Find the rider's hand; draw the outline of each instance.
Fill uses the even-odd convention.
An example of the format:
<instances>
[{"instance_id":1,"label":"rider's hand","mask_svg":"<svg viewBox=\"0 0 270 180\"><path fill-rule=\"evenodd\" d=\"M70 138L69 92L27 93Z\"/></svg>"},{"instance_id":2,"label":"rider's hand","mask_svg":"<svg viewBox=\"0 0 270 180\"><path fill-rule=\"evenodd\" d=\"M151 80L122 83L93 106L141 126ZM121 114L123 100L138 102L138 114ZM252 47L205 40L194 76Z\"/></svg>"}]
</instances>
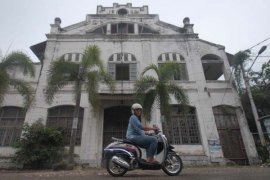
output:
<instances>
[{"instance_id":1,"label":"rider's hand","mask_svg":"<svg viewBox=\"0 0 270 180\"><path fill-rule=\"evenodd\" d=\"M153 127L154 132L155 131L159 131L160 130L155 124Z\"/></svg>"}]
</instances>

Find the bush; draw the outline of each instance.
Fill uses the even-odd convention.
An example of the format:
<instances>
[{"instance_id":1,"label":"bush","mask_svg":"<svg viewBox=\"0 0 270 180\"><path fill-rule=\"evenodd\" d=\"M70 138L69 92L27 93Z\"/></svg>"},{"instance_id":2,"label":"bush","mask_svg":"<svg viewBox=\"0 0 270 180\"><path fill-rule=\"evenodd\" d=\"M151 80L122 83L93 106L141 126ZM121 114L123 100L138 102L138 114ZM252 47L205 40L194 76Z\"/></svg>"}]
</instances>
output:
<instances>
[{"instance_id":1,"label":"bush","mask_svg":"<svg viewBox=\"0 0 270 180\"><path fill-rule=\"evenodd\" d=\"M16 142L12 147L17 148L17 150L13 159L14 162L22 164L24 169L36 169L51 168L53 164L61 161L64 153L64 145L63 136L61 131L51 128L46 127L39 121L31 125L24 123L23 130L21 139Z\"/></svg>"}]
</instances>

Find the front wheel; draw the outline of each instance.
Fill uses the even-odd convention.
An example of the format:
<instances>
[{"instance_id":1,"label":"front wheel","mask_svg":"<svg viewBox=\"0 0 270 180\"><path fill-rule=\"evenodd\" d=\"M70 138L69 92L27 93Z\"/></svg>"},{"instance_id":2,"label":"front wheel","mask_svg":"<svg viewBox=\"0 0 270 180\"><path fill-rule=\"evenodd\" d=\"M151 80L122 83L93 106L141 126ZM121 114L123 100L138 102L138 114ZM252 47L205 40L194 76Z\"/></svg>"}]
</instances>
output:
<instances>
[{"instance_id":1,"label":"front wheel","mask_svg":"<svg viewBox=\"0 0 270 180\"><path fill-rule=\"evenodd\" d=\"M177 154L173 154L169 153L166 158L162 166L162 170L168 175L170 176L174 176L178 175L181 171L183 167L183 164L181 159Z\"/></svg>"},{"instance_id":2,"label":"front wheel","mask_svg":"<svg viewBox=\"0 0 270 180\"><path fill-rule=\"evenodd\" d=\"M107 160L106 168L108 173L113 176L116 177L123 176L127 171L127 169L118 165L112 161L113 156L111 157Z\"/></svg>"}]
</instances>

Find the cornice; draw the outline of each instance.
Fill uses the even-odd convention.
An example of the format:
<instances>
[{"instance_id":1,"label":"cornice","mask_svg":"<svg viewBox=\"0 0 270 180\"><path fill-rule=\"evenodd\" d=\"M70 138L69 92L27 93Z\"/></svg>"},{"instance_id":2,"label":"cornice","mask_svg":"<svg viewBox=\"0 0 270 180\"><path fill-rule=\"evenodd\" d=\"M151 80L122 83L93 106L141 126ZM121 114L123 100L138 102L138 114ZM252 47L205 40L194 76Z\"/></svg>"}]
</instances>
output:
<instances>
[{"instance_id":1,"label":"cornice","mask_svg":"<svg viewBox=\"0 0 270 180\"><path fill-rule=\"evenodd\" d=\"M97 40L106 40L104 41L111 40L120 40L124 41L127 40L136 40L140 39L142 40L169 39L175 39L173 40L179 39L183 40L192 39L198 39L198 34L194 34L196 33L192 34L181 34L167 35L153 34L133 35L135 34L129 35L112 35L92 34L46 34L46 36L48 39L48 41L53 40L75 40L75 39L88 41L92 39Z\"/></svg>"}]
</instances>

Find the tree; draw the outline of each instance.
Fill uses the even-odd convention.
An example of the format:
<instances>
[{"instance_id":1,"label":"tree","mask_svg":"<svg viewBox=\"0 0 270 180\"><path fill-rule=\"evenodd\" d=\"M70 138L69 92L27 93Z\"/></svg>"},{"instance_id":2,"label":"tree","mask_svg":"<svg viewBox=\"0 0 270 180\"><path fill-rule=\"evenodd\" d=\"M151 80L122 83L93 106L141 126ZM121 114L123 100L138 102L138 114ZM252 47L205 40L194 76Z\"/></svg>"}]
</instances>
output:
<instances>
[{"instance_id":1,"label":"tree","mask_svg":"<svg viewBox=\"0 0 270 180\"><path fill-rule=\"evenodd\" d=\"M48 84L46 90L46 99L49 104L53 101L55 94L67 84L73 83L73 88L76 102L74 112L73 122L71 136L69 151L69 162L72 163L74 162L73 156L76 136L81 96L82 86L85 85L88 96L88 100L92 107L94 112L97 112L100 105L99 95L98 90L99 86L99 82L102 81L109 86L110 90L114 91L114 82L111 76L105 71L104 67L100 58L100 51L97 46L93 45L86 48L83 54L82 61L78 63L74 62L67 61L62 57L58 60L54 61L51 63L48 75Z\"/></svg>"},{"instance_id":2,"label":"tree","mask_svg":"<svg viewBox=\"0 0 270 180\"><path fill-rule=\"evenodd\" d=\"M64 150L64 146L63 135L61 131L51 128L45 127L43 123L38 121L30 125L28 124L24 124L22 138L13 145L17 149L13 158L13 162L14 161L23 165L23 168L29 169L33 169L50 168L53 164L58 162L62 160Z\"/></svg>"},{"instance_id":3,"label":"tree","mask_svg":"<svg viewBox=\"0 0 270 180\"><path fill-rule=\"evenodd\" d=\"M23 80L14 78L8 72L15 68L23 72L24 75L29 75L34 78L35 72L35 71L33 63L29 57L24 53L22 52L17 51L9 54L5 57L3 57L0 61L0 107L3 102L6 94L11 86L12 86L23 96L24 100L24 107L27 108L29 107L33 99L32 88L30 84Z\"/></svg>"},{"instance_id":4,"label":"tree","mask_svg":"<svg viewBox=\"0 0 270 180\"><path fill-rule=\"evenodd\" d=\"M258 110L258 114L260 117L263 116L270 114L270 64L269 62L263 64L260 71L254 72L256 71L251 71L249 74L250 79L251 83L251 89L252 93L256 106ZM241 97L241 99L247 118L249 121L250 126L251 130L255 131L254 124L254 120L252 116L251 109L248 97L246 93L244 93Z\"/></svg>"},{"instance_id":5,"label":"tree","mask_svg":"<svg viewBox=\"0 0 270 180\"><path fill-rule=\"evenodd\" d=\"M249 74L251 78L252 86L251 88L253 96L254 96L255 102L257 106L260 116L262 116L270 114L270 60L268 63L264 63L261 68L261 70L257 72L251 71Z\"/></svg>"},{"instance_id":6,"label":"tree","mask_svg":"<svg viewBox=\"0 0 270 180\"><path fill-rule=\"evenodd\" d=\"M246 74L245 68L245 64L250 57L250 51L246 51L241 51L235 54L234 58L233 59L233 64L235 77L240 95L244 94L243 93L243 84L241 84L243 78L246 88L246 89L249 99L251 106L252 111L258 132L262 146L265 146L266 144L264 136L262 130L261 125L258 119L259 119L257 109L253 99L250 86L249 79ZM263 51L260 50L258 54L258 55L262 53Z\"/></svg>"},{"instance_id":7,"label":"tree","mask_svg":"<svg viewBox=\"0 0 270 180\"><path fill-rule=\"evenodd\" d=\"M181 74L180 64L175 62L166 62L159 66L152 64L146 67L141 74L141 77L136 81L135 85L135 89L136 95L142 104L144 108L144 115L147 121L149 121L151 117L151 110L155 102L156 101L160 109L161 117L166 120L170 121L170 95L173 95L178 103L184 104L184 105L188 103L188 98L183 89L172 80L173 77L179 77ZM156 76L146 75L146 71L147 72L151 70L155 71Z\"/></svg>"},{"instance_id":8,"label":"tree","mask_svg":"<svg viewBox=\"0 0 270 180\"><path fill-rule=\"evenodd\" d=\"M234 55L233 62L234 77L235 79L238 92L240 95L244 93L244 88L243 75L242 77L243 72L244 71L242 71L246 64L249 59L250 55L250 51L248 50L246 51L240 51Z\"/></svg>"}]
</instances>

